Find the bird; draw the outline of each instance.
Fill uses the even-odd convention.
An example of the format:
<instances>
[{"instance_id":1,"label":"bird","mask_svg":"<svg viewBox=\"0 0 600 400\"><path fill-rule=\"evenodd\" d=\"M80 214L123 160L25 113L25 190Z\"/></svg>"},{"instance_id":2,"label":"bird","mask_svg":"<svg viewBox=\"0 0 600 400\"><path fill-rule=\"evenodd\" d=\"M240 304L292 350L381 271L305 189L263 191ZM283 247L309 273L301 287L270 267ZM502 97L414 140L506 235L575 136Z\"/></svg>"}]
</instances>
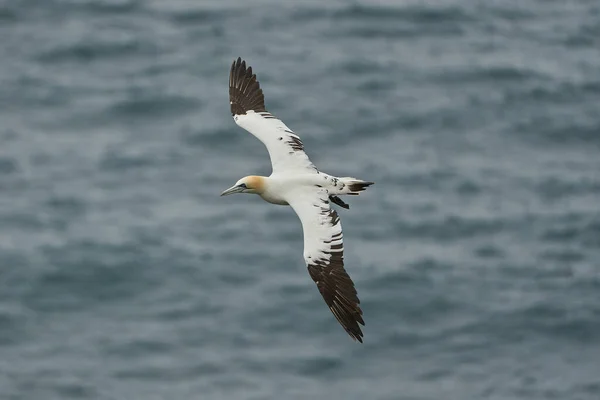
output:
<instances>
[{"instance_id":1,"label":"bird","mask_svg":"<svg viewBox=\"0 0 600 400\"><path fill-rule=\"evenodd\" d=\"M264 95L256 76L244 60L239 57L231 65L229 77L229 96L231 113L236 124L258 138L267 148L272 166L272 173L269 177L252 175L241 178L230 188L222 192L221 197L239 193L256 194L269 203L280 205L289 205L299 217L303 229L304 245L303 256L310 276L315 283L325 302L339 323L353 340L362 343L364 336L360 326L365 324L359 298L353 282L344 267L344 256L343 235L339 215L332 207L332 203L349 210L349 205L340 199L340 195L357 195L375 183L351 177L337 177L319 171L309 159L299 136L265 108Z\"/></svg>"}]
</instances>

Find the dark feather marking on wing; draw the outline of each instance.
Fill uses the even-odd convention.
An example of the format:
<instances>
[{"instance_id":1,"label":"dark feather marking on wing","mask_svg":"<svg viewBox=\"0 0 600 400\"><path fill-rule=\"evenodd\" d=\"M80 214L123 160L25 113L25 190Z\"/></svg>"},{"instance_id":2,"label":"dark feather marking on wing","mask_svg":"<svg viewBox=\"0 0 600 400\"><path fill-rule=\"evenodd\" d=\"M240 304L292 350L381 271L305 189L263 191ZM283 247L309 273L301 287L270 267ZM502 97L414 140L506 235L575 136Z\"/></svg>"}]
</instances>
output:
<instances>
[{"instance_id":1,"label":"dark feather marking on wing","mask_svg":"<svg viewBox=\"0 0 600 400\"><path fill-rule=\"evenodd\" d=\"M349 204L345 203L340 197L334 195L330 195L329 198L333 203L343 208L348 209L350 208Z\"/></svg>"},{"instance_id":2,"label":"dark feather marking on wing","mask_svg":"<svg viewBox=\"0 0 600 400\"><path fill-rule=\"evenodd\" d=\"M259 115L266 119L275 119L277 118L270 113L266 111L263 112L259 112Z\"/></svg>"},{"instance_id":3,"label":"dark feather marking on wing","mask_svg":"<svg viewBox=\"0 0 600 400\"><path fill-rule=\"evenodd\" d=\"M292 132L291 134L295 136L290 136L288 141L286 142L296 151L304 151L304 147L302 141Z\"/></svg>"}]
</instances>

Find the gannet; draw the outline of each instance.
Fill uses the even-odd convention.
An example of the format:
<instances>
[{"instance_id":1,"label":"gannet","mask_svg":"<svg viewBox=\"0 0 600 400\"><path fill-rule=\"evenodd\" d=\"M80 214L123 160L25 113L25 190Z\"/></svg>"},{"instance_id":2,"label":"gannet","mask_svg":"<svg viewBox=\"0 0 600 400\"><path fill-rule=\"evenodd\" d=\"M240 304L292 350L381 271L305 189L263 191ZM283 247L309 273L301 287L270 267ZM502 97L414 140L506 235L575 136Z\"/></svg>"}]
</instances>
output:
<instances>
[{"instance_id":1,"label":"gannet","mask_svg":"<svg viewBox=\"0 0 600 400\"><path fill-rule=\"evenodd\" d=\"M232 63L229 79L229 94L231 111L234 121L261 141L267 147L272 166L272 174L268 177L251 175L238 180L234 186L222 192L221 196L242 193L256 194L269 203L291 206L298 216L303 227L304 243L303 255L310 275L332 313L351 338L362 343L363 333L359 325L365 325L354 284L344 268L342 227L337 212L330 207L332 202L348 210L349 205L340 200L339 195L357 195L374 183L350 177L337 177L320 172L312 163L305 152L301 139L279 119L265 109L263 92L255 75L243 59L239 58Z\"/></svg>"}]
</instances>

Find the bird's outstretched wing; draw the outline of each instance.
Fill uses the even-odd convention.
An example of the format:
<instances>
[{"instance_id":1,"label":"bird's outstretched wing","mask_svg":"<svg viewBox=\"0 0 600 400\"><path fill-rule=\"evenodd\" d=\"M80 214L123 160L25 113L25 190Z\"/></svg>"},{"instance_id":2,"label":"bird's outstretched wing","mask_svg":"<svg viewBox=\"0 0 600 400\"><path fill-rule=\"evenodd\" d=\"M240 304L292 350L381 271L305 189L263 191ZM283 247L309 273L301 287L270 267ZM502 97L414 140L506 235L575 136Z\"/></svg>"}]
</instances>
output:
<instances>
[{"instance_id":1,"label":"bird's outstretched wing","mask_svg":"<svg viewBox=\"0 0 600 400\"><path fill-rule=\"evenodd\" d=\"M263 92L251 67L246 67L246 63L239 57L231 66L229 81L229 96L232 115L236 123L259 139L266 147L269 153L274 173L293 170L300 170L304 172L317 171L304 151L304 146L299 137L282 122L265 109Z\"/></svg>"},{"instance_id":2,"label":"bird's outstretched wing","mask_svg":"<svg viewBox=\"0 0 600 400\"><path fill-rule=\"evenodd\" d=\"M304 256L310 276L315 282L326 303L335 317L350 336L362 343L363 334L359 325L364 325L360 304L354 284L344 268L343 253L343 237L341 223L336 211L330 208L328 193L325 189L316 187L313 191L304 187L292 192L286 199L299 217L303 226L304 240Z\"/></svg>"}]
</instances>

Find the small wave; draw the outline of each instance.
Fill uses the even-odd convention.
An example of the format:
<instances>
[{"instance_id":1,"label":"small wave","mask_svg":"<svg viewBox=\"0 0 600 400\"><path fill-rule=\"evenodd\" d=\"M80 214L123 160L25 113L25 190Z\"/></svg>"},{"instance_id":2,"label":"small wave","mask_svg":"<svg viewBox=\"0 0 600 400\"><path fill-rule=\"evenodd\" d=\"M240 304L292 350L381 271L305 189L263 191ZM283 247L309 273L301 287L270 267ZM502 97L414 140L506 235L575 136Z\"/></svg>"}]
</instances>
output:
<instances>
[{"instance_id":1,"label":"small wave","mask_svg":"<svg viewBox=\"0 0 600 400\"><path fill-rule=\"evenodd\" d=\"M206 9L202 10L198 9L199 10L189 10L173 12L169 16L172 21L178 24L184 25L188 24L193 25L210 22L214 24L236 15L235 10L222 11L218 10L210 10Z\"/></svg>"},{"instance_id":2,"label":"small wave","mask_svg":"<svg viewBox=\"0 0 600 400\"><path fill-rule=\"evenodd\" d=\"M2 5L1 7L0 5L0 22L3 23L9 23L18 21L18 16L15 10L11 9L6 5Z\"/></svg>"},{"instance_id":3,"label":"small wave","mask_svg":"<svg viewBox=\"0 0 600 400\"><path fill-rule=\"evenodd\" d=\"M86 203L82 198L60 196L56 196L47 200L45 204L51 209L53 213L58 213L62 215L67 217L72 218L80 216L85 212L86 208Z\"/></svg>"},{"instance_id":4,"label":"small wave","mask_svg":"<svg viewBox=\"0 0 600 400\"><path fill-rule=\"evenodd\" d=\"M582 242L585 246L589 248L600 249L600 218L595 220L591 221L583 227L582 232Z\"/></svg>"},{"instance_id":5,"label":"small wave","mask_svg":"<svg viewBox=\"0 0 600 400\"><path fill-rule=\"evenodd\" d=\"M124 338L120 341L113 344L106 344L102 350L107 355L126 358L133 358L143 356L148 356L164 354L172 351L174 346L167 341L140 337L142 338Z\"/></svg>"},{"instance_id":6,"label":"small wave","mask_svg":"<svg viewBox=\"0 0 600 400\"><path fill-rule=\"evenodd\" d=\"M494 65L480 66L465 66L453 70L447 69L443 71L438 70L428 75L430 80L442 83L458 83L463 86L466 83L475 83L479 82L484 83L495 82L527 82L533 79L546 79L547 77L538 71L526 67L515 65Z\"/></svg>"},{"instance_id":7,"label":"small wave","mask_svg":"<svg viewBox=\"0 0 600 400\"><path fill-rule=\"evenodd\" d=\"M389 80L381 78L375 78L373 79L369 79L362 83L358 84L357 89L365 93L373 93L394 92L397 86L396 82L390 82Z\"/></svg>"},{"instance_id":8,"label":"small wave","mask_svg":"<svg viewBox=\"0 0 600 400\"><path fill-rule=\"evenodd\" d=\"M456 191L459 195L464 196L474 196L482 193L483 189L481 185L472 180L465 179L456 184Z\"/></svg>"},{"instance_id":9,"label":"small wave","mask_svg":"<svg viewBox=\"0 0 600 400\"><path fill-rule=\"evenodd\" d=\"M583 261L585 259L585 255L581 252L576 250L563 249L561 250L555 249L546 251L541 254L541 258L550 261L556 261L556 262L569 264Z\"/></svg>"},{"instance_id":10,"label":"small wave","mask_svg":"<svg viewBox=\"0 0 600 400\"><path fill-rule=\"evenodd\" d=\"M220 128L200 131L189 129L184 130L181 135L181 140L188 145L206 147L204 146L219 148L230 146L232 142L238 141L241 137L235 128L227 129Z\"/></svg>"},{"instance_id":11,"label":"small wave","mask_svg":"<svg viewBox=\"0 0 600 400\"><path fill-rule=\"evenodd\" d=\"M395 25L393 26L378 25L380 26L358 27L353 27L342 32L340 35L368 39L378 39L389 38L393 39L412 38L430 36L448 36L453 35L458 36L464 33L460 27L450 26L436 26L435 28L425 29L423 27L411 26L406 26L404 27Z\"/></svg>"},{"instance_id":12,"label":"small wave","mask_svg":"<svg viewBox=\"0 0 600 400\"><path fill-rule=\"evenodd\" d=\"M461 36L465 31L465 25L475 20L461 8L450 8L421 6L393 7L354 5L340 10L326 11L304 11L299 14L299 18L310 19L311 23L315 19L330 20L335 29L329 29L331 37L351 37L371 39L384 38L403 38L453 36Z\"/></svg>"},{"instance_id":13,"label":"small wave","mask_svg":"<svg viewBox=\"0 0 600 400\"><path fill-rule=\"evenodd\" d=\"M587 307L583 304L578 305L579 311L575 312L572 306L564 306L555 304L549 301L545 301L506 316L507 329L512 324L516 329L519 324L523 330L531 330L539 334L550 336L558 336L569 341L578 342L598 342L598 337L597 333L600 328L600 324L597 318L593 316L594 312L593 307Z\"/></svg>"},{"instance_id":14,"label":"small wave","mask_svg":"<svg viewBox=\"0 0 600 400\"><path fill-rule=\"evenodd\" d=\"M75 43L70 45L55 47L40 53L37 57L38 62L46 63L83 62L88 62L105 59L112 59L122 57L131 57L144 54L155 54L156 50L153 45L135 40L120 42L101 42L87 41Z\"/></svg>"},{"instance_id":15,"label":"small wave","mask_svg":"<svg viewBox=\"0 0 600 400\"><path fill-rule=\"evenodd\" d=\"M529 9L522 7L516 7L512 5L507 4L505 5L500 2L491 2L487 3L480 3L483 7L482 11L483 11L492 15L493 19L497 18L502 20L513 21L521 21L523 20L530 21L537 16L533 9Z\"/></svg>"},{"instance_id":16,"label":"small wave","mask_svg":"<svg viewBox=\"0 0 600 400\"><path fill-rule=\"evenodd\" d=\"M571 48L575 48L579 47L584 48L592 48L597 49L600 45L600 28L597 23L593 25L587 25L583 24L578 28L577 32L569 36L564 40L564 44Z\"/></svg>"},{"instance_id":17,"label":"small wave","mask_svg":"<svg viewBox=\"0 0 600 400\"><path fill-rule=\"evenodd\" d=\"M504 101L507 103L518 101L527 101L544 102L558 104L570 104L580 93L580 88L570 83L565 83L553 85L551 84L537 85L526 91L513 94L508 94Z\"/></svg>"},{"instance_id":18,"label":"small wave","mask_svg":"<svg viewBox=\"0 0 600 400\"><path fill-rule=\"evenodd\" d=\"M370 6L362 5L353 5L342 10L333 13L333 18L342 20L347 19L371 19L380 22L386 20L391 20L395 22L404 21L418 24L421 23L436 23L434 24L446 23L450 21L459 22L473 21L473 19L464 9L456 7L436 7L419 6L397 7Z\"/></svg>"},{"instance_id":19,"label":"small wave","mask_svg":"<svg viewBox=\"0 0 600 400\"><path fill-rule=\"evenodd\" d=\"M27 312L20 306L12 305L10 301L6 301L6 298L3 299L3 304L0 308L0 348L3 346L14 346L27 336Z\"/></svg>"},{"instance_id":20,"label":"small wave","mask_svg":"<svg viewBox=\"0 0 600 400\"><path fill-rule=\"evenodd\" d=\"M121 171L129 169L133 169L142 168L154 165L156 165L156 158L151 154L128 154L121 150L117 149L108 149L101 158L99 165L102 170L117 171Z\"/></svg>"},{"instance_id":21,"label":"small wave","mask_svg":"<svg viewBox=\"0 0 600 400\"><path fill-rule=\"evenodd\" d=\"M528 118L525 120L513 123L508 126L509 133L518 133L522 139L544 146L583 146L600 147L600 139L599 130L600 122L586 121L582 119L558 120L548 120L548 116Z\"/></svg>"},{"instance_id":22,"label":"small wave","mask_svg":"<svg viewBox=\"0 0 600 400\"><path fill-rule=\"evenodd\" d=\"M323 375L336 370L343 364L339 357L335 357L320 355L322 356L311 357L308 359L294 359L290 361L290 367L294 369L295 372L303 376L322 377Z\"/></svg>"},{"instance_id":23,"label":"small wave","mask_svg":"<svg viewBox=\"0 0 600 400\"><path fill-rule=\"evenodd\" d=\"M504 258L505 254L503 250L492 244L489 244L478 247L475 251L475 255L481 258L486 259L500 259Z\"/></svg>"},{"instance_id":24,"label":"small wave","mask_svg":"<svg viewBox=\"0 0 600 400\"><path fill-rule=\"evenodd\" d=\"M336 66L336 68L345 73L351 75L374 74L383 73L388 72L386 67L372 60L362 59L355 59L350 61L345 62L340 65Z\"/></svg>"},{"instance_id":25,"label":"small wave","mask_svg":"<svg viewBox=\"0 0 600 400\"><path fill-rule=\"evenodd\" d=\"M196 99L187 97L170 95L171 96L160 96L148 98L137 98L129 99L118 102L110 107L106 113L110 115L115 115L121 117L143 117L144 119L161 118L167 116L176 116L190 112L195 112L199 110L201 106L201 102Z\"/></svg>"},{"instance_id":26,"label":"small wave","mask_svg":"<svg viewBox=\"0 0 600 400\"><path fill-rule=\"evenodd\" d=\"M458 180L458 173L452 169L448 168L449 169L434 169L417 173L398 175L387 176L385 180L391 180L395 184L408 189L413 190L418 188L436 190L442 189L445 182Z\"/></svg>"},{"instance_id":27,"label":"small wave","mask_svg":"<svg viewBox=\"0 0 600 400\"><path fill-rule=\"evenodd\" d=\"M63 246L45 247L43 252L47 265L29 284L29 293L23 299L26 305L33 310L50 312L55 311L62 312L96 306L110 302L117 302L134 297L150 283L147 273L143 273L152 263L149 256L145 254L132 243L113 245L87 241L73 241Z\"/></svg>"},{"instance_id":28,"label":"small wave","mask_svg":"<svg viewBox=\"0 0 600 400\"><path fill-rule=\"evenodd\" d=\"M589 248L600 248L600 221L596 216L585 213L578 214L568 213L550 223L550 226L541 232L540 239L549 244L579 244Z\"/></svg>"},{"instance_id":29,"label":"small wave","mask_svg":"<svg viewBox=\"0 0 600 400\"><path fill-rule=\"evenodd\" d=\"M600 182L590 179L570 180L562 179L557 177L553 177L544 180L536 185L536 191L539 196L547 200L558 200L567 197L573 197L583 196L589 194L596 195L596 194L600 195Z\"/></svg>"},{"instance_id":30,"label":"small wave","mask_svg":"<svg viewBox=\"0 0 600 400\"><path fill-rule=\"evenodd\" d=\"M404 268L390 271L386 270L382 273L378 274L369 274L369 279L361 283L362 292L367 299L370 296L369 302L387 301L388 295L400 293L405 288L408 293L423 287L430 287L432 283L432 277L452 270L454 266L451 264L427 257L423 257L407 264Z\"/></svg>"},{"instance_id":31,"label":"small wave","mask_svg":"<svg viewBox=\"0 0 600 400\"><path fill-rule=\"evenodd\" d=\"M570 242L576 240L580 235L581 231L579 228L572 226L563 226L559 227L555 227L547 229L542 235L540 239L553 243Z\"/></svg>"},{"instance_id":32,"label":"small wave","mask_svg":"<svg viewBox=\"0 0 600 400\"><path fill-rule=\"evenodd\" d=\"M415 222L399 221L394 225L394 233L400 237L413 238L426 238L442 242L453 241L476 237L482 235L493 235L502 232L506 227L506 221L499 219L468 218L456 216L451 216L442 220L434 221L419 221Z\"/></svg>"},{"instance_id":33,"label":"small wave","mask_svg":"<svg viewBox=\"0 0 600 400\"><path fill-rule=\"evenodd\" d=\"M41 230L45 228L47 223L42 216L38 213L33 213L16 210L8 214L0 215L0 225L7 227L14 227L19 229L28 230Z\"/></svg>"},{"instance_id":34,"label":"small wave","mask_svg":"<svg viewBox=\"0 0 600 400\"><path fill-rule=\"evenodd\" d=\"M19 169L18 161L11 157L1 157L0 155L0 175L7 175L12 174L18 171Z\"/></svg>"},{"instance_id":35,"label":"small wave","mask_svg":"<svg viewBox=\"0 0 600 400\"><path fill-rule=\"evenodd\" d=\"M76 10L90 13L94 15L116 15L120 16L126 14L139 12L143 6L143 1L139 0L110 0L108 1L100 1L70 2L68 3L71 11Z\"/></svg>"}]
</instances>

